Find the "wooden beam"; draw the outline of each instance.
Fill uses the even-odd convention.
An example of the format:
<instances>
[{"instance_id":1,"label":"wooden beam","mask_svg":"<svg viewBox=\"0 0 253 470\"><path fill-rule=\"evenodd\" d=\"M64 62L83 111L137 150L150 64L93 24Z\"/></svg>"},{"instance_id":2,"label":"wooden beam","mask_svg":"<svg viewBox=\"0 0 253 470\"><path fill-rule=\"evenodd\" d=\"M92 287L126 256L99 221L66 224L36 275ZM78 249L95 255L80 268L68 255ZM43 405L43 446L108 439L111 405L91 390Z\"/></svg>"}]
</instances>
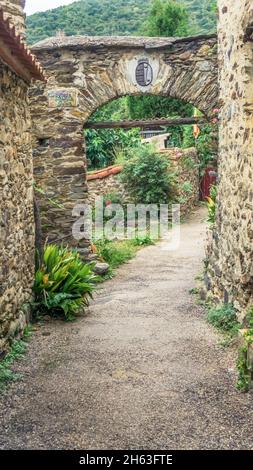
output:
<instances>
[{"instance_id":1,"label":"wooden beam","mask_svg":"<svg viewBox=\"0 0 253 470\"><path fill-rule=\"evenodd\" d=\"M168 118L156 119L142 120L120 121L115 121L93 122L87 122L83 128L90 129L105 129L110 128L114 129L119 128L125 129L138 128L144 129L145 128L158 128L162 126L171 127L183 125L203 124L209 122L205 118L201 117L189 117L185 118L180 118L174 119Z\"/></svg>"}]
</instances>

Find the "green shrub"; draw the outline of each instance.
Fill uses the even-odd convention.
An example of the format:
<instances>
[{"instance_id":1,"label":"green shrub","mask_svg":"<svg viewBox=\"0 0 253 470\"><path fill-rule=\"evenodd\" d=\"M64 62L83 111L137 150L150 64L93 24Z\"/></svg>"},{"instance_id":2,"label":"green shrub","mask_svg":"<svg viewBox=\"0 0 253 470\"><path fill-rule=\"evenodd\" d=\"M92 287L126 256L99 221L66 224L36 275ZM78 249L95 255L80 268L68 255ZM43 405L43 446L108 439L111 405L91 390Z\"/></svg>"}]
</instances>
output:
<instances>
[{"instance_id":1,"label":"green shrub","mask_svg":"<svg viewBox=\"0 0 253 470\"><path fill-rule=\"evenodd\" d=\"M173 186L174 174L169 172L169 163L167 157L157 152L152 146L145 144L133 150L130 154L130 159L125 165L120 177L122 182L126 185L128 192L133 199L135 203L150 204L168 203L172 196L173 192Z\"/></svg>"},{"instance_id":2,"label":"green shrub","mask_svg":"<svg viewBox=\"0 0 253 470\"><path fill-rule=\"evenodd\" d=\"M95 288L95 284L99 279L93 272L94 265L90 264L84 264L80 259L79 255L76 251L54 245L47 245L43 254L43 261L35 276L34 288L35 300L34 306L41 312L52 315L63 314L67 320L72 320L79 311L89 304L89 297L92 297L92 293Z\"/></svg>"},{"instance_id":3,"label":"green shrub","mask_svg":"<svg viewBox=\"0 0 253 470\"><path fill-rule=\"evenodd\" d=\"M239 351L237 362L238 377L237 384L237 389L245 392L249 390L252 385L253 375L253 369L251 361L248 360L248 356L249 348L253 343L253 307L251 307L246 318L246 320L248 327L243 334L243 341Z\"/></svg>"},{"instance_id":4,"label":"green shrub","mask_svg":"<svg viewBox=\"0 0 253 470\"><path fill-rule=\"evenodd\" d=\"M246 317L247 325L248 323L249 328L252 328L253 330L253 307L251 307Z\"/></svg>"},{"instance_id":5,"label":"green shrub","mask_svg":"<svg viewBox=\"0 0 253 470\"><path fill-rule=\"evenodd\" d=\"M237 389L241 391L247 392L251 385L253 374L253 370L249 367L248 362L248 350L249 346L253 343L253 329L249 329L244 336L243 341L243 345L240 347L237 362L238 379L236 385Z\"/></svg>"},{"instance_id":6,"label":"green shrub","mask_svg":"<svg viewBox=\"0 0 253 470\"><path fill-rule=\"evenodd\" d=\"M11 368L15 361L21 359L24 355L27 349L27 342L31 334L31 330L29 326L24 329L24 331L22 340L14 340L11 346L11 348L2 361L0 361L0 393L4 391L5 387L7 386L9 382L16 381L20 378L20 374L13 372Z\"/></svg>"},{"instance_id":7,"label":"green shrub","mask_svg":"<svg viewBox=\"0 0 253 470\"><path fill-rule=\"evenodd\" d=\"M210 324L222 331L227 332L233 332L238 331L239 325L234 307L230 304L223 304L210 308L207 315L207 319Z\"/></svg>"}]
</instances>

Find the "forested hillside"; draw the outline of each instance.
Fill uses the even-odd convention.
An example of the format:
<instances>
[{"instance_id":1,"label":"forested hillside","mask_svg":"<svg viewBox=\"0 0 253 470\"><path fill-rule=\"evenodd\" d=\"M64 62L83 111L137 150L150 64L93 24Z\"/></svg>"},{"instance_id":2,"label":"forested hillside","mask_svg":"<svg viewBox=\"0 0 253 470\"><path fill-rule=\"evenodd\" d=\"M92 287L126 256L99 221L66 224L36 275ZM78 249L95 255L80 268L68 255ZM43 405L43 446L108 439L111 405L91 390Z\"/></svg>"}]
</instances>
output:
<instances>
[{"instance_id":1,"label":"forested hillside","mask_svg":"<svg viewBox=\"0 0 253 470\"><path fill-rule=\"evenodd\" d=\"M66 35L73 35L77 34L88 35L135 35L141 34L151 6L151 0L81 0L67 6L59 7L59 8L32 15L27 18L28 34L28 39L30 43L34 43L47 37L54 36L58 30L64 31ZM189 14L189 24L191 33L196 34L205 32L208 33L215 30L215 18L214 7L217 0L178 0L177 3L186 7Z\"/></svg>"},{"instance_id":2,"label":"forested hillside","mask_svg":"<svg viewBox=\"0 0 253 470\"><path fill-rule=\"evenodd\" d=\"M179 3L185 6L188 12L190 20L190 23L194 33L207 33L215 31L216 23L216 16L215 9L216 11L217 0L178 0L178 4Z\"/></svg>"}]
</instances>

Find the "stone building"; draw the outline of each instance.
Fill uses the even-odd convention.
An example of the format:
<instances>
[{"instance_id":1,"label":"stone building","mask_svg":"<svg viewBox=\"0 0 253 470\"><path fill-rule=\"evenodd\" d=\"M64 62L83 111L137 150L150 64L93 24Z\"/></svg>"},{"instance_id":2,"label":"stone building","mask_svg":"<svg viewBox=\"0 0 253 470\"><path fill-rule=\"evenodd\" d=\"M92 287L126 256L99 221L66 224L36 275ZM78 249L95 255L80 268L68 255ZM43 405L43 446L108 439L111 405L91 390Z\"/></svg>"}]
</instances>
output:
<instances>
[{"instance_id":1,"label":"stone building","mask_svg":"<svg viewBox=\"0 0 253 470\"><path fill-rule=\"evenodd\" d=\"M8 7L8 12L12 12L11 24L16 24L15 13L17 8L17 29L23 31L24 27L20 27L22 18L21 3L17 1L0 1L0 107L1 111L0 120L0 357L11 339L22 331L26 322L25 303L30 300L34 269L34 229L33 206L33 172L30 127L31 125L28 100L28 89L32 80L43 80L42 68L23 44L6 18L3 8Z\"/></svg>"},{"instance_id":2,"label":"stone building","mask_svg":"<svg viewBox=\"0 0 253 470\"><path fill-rule=\"evenodd\" d=\"M209 264L206 279L208 289L215 298L235 303L242 316L253 306L253 4L252 0L219 0L219 23L218 28L219 50L219 62L220 102L221 108L219 166L218 170L219 181L217 219L211 236L211 243L208 247Z\"/></svg>"}]
</instances>

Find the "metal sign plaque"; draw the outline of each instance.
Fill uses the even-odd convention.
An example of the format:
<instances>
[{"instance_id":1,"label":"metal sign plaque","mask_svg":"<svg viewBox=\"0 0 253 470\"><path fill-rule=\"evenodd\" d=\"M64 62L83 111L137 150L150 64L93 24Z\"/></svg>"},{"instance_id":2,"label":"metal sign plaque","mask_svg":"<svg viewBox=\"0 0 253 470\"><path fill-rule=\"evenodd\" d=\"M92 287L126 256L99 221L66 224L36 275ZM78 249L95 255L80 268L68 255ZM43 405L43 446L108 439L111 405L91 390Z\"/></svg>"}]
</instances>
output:
<instances>
[{"instance_id":1,"label":"metal sign plaque","mask_svg":"<svg viewBox=\"0 0 253 470\"><path fill-rule=\"evenodd\" d=\"M48 93L49 103L49 107L54 108L76 107L77 105L77 90L73 89L56 89L52 90L49 90Z\"/></svg>"},{"instance_id":2,"label":"metal sign plaque","mask_svg":"<svg viewBox=\"0 0 253 470\"><path fill-rule=\"evenodd\" d=\"M150 64L148 59L140 59L136 68L135 75L136 81L139 86L146 87L152 84L153 78L153 70Z\"/></svg>"}]
</instances>

